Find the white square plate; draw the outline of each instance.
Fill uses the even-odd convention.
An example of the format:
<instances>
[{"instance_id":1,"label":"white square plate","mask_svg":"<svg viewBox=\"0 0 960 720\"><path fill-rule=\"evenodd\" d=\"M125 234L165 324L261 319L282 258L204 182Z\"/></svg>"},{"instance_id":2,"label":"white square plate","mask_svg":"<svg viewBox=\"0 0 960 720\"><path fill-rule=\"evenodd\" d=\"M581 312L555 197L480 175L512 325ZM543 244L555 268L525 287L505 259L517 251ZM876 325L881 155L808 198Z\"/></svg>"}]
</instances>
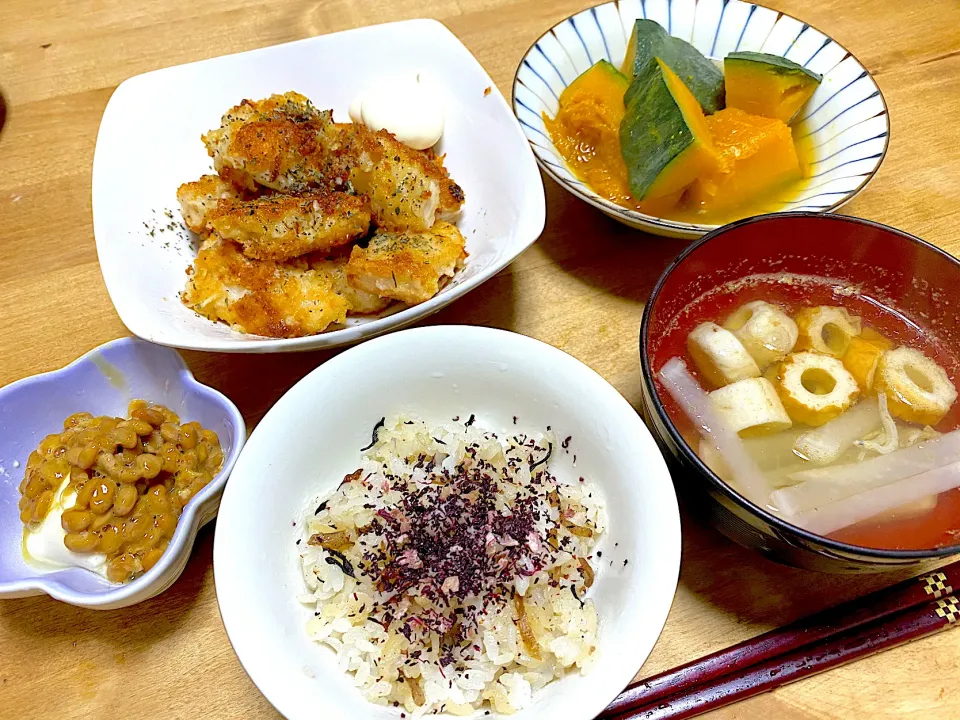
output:
<instances>
[{"instance_id":1,"label":"white square plate","mask_svg":"<svg viewBox=\"0 0 960 720\"><path fill-rule=\"evenodd\" d=\"M517 121L495 84L468 50L446 27L433 20L412 20L357 29L150 72L124 81L111 97L101 121L94 158L92 208L98 256L106 287L122 321L133 333L149 341L182 348L227 352L271 352L327 348L354 342L408 325L438 310L496 274L537 239L545 224L544 188L532 153ZM465 268L435 297L417 306L389 309L375 318L350 318L345 327L322 334L292 339L273 339L239 333L195 314L178 299L196 251L192 234L167 228L181 220L175 193L178 186L212 170L200 135L219 125L221 114L245 98L257 99L292 90L305 94L321 109L332 108L337 119L346 121L349 102L375 81L424 72L442 94L446 112L445 131L437 150L446 154L445 165L467 195L458 225L466 240L469 257Z\"/></svg>"}]
</instances>

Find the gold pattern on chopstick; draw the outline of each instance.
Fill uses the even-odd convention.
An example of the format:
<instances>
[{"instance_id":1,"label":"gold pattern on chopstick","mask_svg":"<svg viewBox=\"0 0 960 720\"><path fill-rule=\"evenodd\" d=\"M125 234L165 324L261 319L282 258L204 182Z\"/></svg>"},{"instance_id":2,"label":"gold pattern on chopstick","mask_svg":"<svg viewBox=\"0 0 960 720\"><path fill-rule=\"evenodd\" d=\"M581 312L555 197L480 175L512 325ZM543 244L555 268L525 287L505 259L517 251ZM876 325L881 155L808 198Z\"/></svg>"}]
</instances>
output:
<instances>
[{"instance_id":1,"label":"gold pattern on chopstick","mask_svg":"<svg viewBox=\"0 0 960 720\"><path fill-rule=\"evenodd\" d=\"M945 599L938 599L937 602L936 614L942 618L946 619L950 623L955 623L960 617L960 602L956 597L950 596Z\"/></svg>"},{"instance_id":2,"label":"gold pattern on chopstick","mask_svg":"<svg viewBox=\"0 0 960 720\"><path fill-rule=\"evenodd\" d=\"M954 588L946 583L947 578L945 574L941 572L935 572L919 578L919 581L924 584L924 591L928 594L938 599L945 595L953 592Z\"/></svg>"}]
</instances>

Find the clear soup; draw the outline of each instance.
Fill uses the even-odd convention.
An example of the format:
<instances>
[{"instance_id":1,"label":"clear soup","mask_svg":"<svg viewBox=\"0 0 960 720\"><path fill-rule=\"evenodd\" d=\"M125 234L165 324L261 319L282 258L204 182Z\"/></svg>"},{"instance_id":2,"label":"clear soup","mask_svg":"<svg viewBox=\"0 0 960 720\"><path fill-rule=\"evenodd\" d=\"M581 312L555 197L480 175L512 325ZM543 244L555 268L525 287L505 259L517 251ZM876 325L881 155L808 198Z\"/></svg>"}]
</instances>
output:
<instances>
[{"instance_id":1,"label":"clear soup","mask_svg":"<svg viewBox=\"0 0 960 720\"><path fill-rule=\"evenodd\" d=\"M657 349L658 359L681 357L714 405L736 427L745 447L773 490L768 508L781 513L777 504L795 503L801 515L782 514L786 519L815 517L810 530L849 544L883 549L914 550L935 548L960 543L960 488L913 497L930 477L931 462L942 475L943 458L960 462L942 448L960 424L960 408L955 387L959 366L956 353L910 318L848 286L817 277L781 275L754 275L719 287L691 302L673 323ZM687 341L693 331L709 321L733 333L750 356L759 352L758 374L744 362L745 387L733 390L738 381L720 379L699 345ZM755 341L741 323L750 313L737 313L744 305L761 300L784 314L797 326L798 339L780 360L769 361L788 345L790 340ZM698 430L666 392L661 392L667 411L689 444L718 475L738 491L736 480L711 442L702 441ZM855 519L877 503L884 508L880 513ZM880 483L878 472L884 472L893 480ZM910 502L895 502L906 491ZM768 320L761 328L775 326L779 321ZM843 520L843 507L855 511ZM816 520L833 512L833 521ZM842 321L822 323L823 317ZM832 308L826 316L818 308Z\"/></svg>"}]
</instances>

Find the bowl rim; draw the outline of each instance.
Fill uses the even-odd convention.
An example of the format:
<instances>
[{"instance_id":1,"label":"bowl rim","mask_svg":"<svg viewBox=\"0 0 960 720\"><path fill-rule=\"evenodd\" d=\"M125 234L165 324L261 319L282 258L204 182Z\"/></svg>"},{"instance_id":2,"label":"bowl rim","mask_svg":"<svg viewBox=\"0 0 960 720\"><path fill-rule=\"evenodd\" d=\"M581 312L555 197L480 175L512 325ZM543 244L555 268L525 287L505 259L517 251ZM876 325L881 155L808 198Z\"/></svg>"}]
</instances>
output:
<instances>
[{"instance_id":1,"label":"bowl rim","mask_svg":"<svg viewBox=\"0 0 960 720\"><path fill-rule=\"evenodd\" d=\"M237 354L260 354L329 350L350 346L407 327L441 311L491 280L538 241L546 225L546 202L545 191L534 153L513 110L488 71L464 41L442 21L421 16L344 29L188 61L139 73L123 80L109 98L100 118L92 162L91 205L98 265L108 295L121 321L130 333L151 343L176 349ZM185 72L185 68L214 64L226 59L319 45L335 36L351 35L360 39L374 31L383 33L416 32L421 40L432 40L439 36L454 44L457 57L477 70L491 91L485 100L498 103L497 126L516 138L519 146L511 161L511 174L527 180L515 218L501 235L488 266L464 278L462 269L434 296L417 305L395 304L382 313L371 316L359 316L362 322L297 337L278 338L234 331L224 336L209 337L191 327L172 330L144 322L143 312L134 312L132 308L144 309L143 301L120 303L117 283L110 281L99 256L110 249L109 233L101 227L106 221L97 218L111 213L98 210L97 194L104 191L97 179L103 174L105 135L119 104L130 90L160 74ZM463 97L466 92L453 86L448 89L454 99ZM229 328L223 323L202 318L204 323ZM493 205L486 208L474 208L473 212L494 212ZM465 204L460 213L470 212Z\"/></svg>"},{"instance_id":2,"label":"bowl rim","mask_svg":"<svg viewBox=\"0 0 960 720\"><path fill-rule=\"evenodd\" d=\"M596 194L590 195L560 176L546 163L542 161L524 130L523 134L529 144L538 166L553 180L563 188L601 211L614 214L631 224L651 226L679 233L686 233L686 237L698 237L741 221L745 218L724 224L687 223L645 214L619 205ZM748 3L778 13L778 17L788 17L804 24L839 46L860 65L875 85L887 119L887 129L884 140L884 146L876 164L859 185L828 206L818 211L780 211L768 214L818 215L833 213L856 197L872 181L879 171L889 150L892 127L890 120L890 111L881 87L868 67L846 46L816 26L801 20L795 16L757 2ZM605 0L577 11L556 22L541 34L528 46L516 68L511 86L510 107L522 127L517 108L516 88L519 82L519 73L526 59L540 42L560 25L583 13L611 4L619 7L620 0ZM552 146L554 140L548 137Z\"/></svg>"},{"instance_id":3,"label":"bowl rim","mask_svg":"<svg viewBox=\"0 0 960 720\"><path fill-rule=\"evenodd\" d=\"M660 510L666 521L659 543L649 544L650 551L666 558L664 577L668 584L658 585L648 594L650 609L642 624L655 628L649 648L643 658L643 665L648 661L665 628L677 591L681 566L683 532L677 496L665 458L657 445L655 435L623 394L598 372L581 360L557 347L518 332L485 326L444 324L418 327L383 336L353 347L311 371L283 394L261 421L261 425L278 413L289 414L287 406L295 392L303 392L324 373L336 373L343 364L355 361L351 353L389 352L391 343L400 342L412 337L428 342L432 339L448 340L469 335L487 347L495 347L507 343L558 358L576 368L576 372L594 381L636 422L635 430L653 441L651 461L665 472L664 505ZM235 619L238 593L220 593L222 584L233 584L235 579L217 560L227 553L223 533L218 533L214 540L214 582L217 588L217 605L228 640L244 671L266 700L282 715L288 706L279 702L275 687L265 688L262 683L262 673L254 671L245 660L250 655L250 642L238 628ZM239 491L235 488L225 495L228 518ZM448 713L439 713L438 718L453 717ZM632 681L632 676L624 678L624 686ZM235 621L228 625L227 615ZM534 701L524 712L536 706ZM602 706L591 710L601 712Z\"/></svg>"},{"instance_id":4,"label":"bowl rim","mask_svg":"<svg viewBox=\"0 0 960 720\"><path fill-rule=\"evenodd\" d=\"M161 352L170 355L178 365L176 377L184 387L192 387L221 406L227 419L235 424L236 440L218 472L204 488L184 507L170 542L171 553L165 552L155 566L136 579L126 583L113 583L114 587L102 592L88 592L72 589L51 578L51 573L43 573L11 581L0 581L0 600L7 596L19 597L34 591L48 595L53 599L77 606L93 609L110 609L135 604L154 596L176 581L176 576L170 581L168 575L179 567L181 572L192 552L200 526L216 514L202 510L221 493L246 441L247 431L243 417L236 405L223 393L198 381L179 353L173 348L148 342L135 336L125 336L97 346L62 367L22 378L0 388L0 399L10 392L32 385L61 380L75 367L91 362L105 350L129 345L145 347L151 352Z\"/></svg>"},{"instance_id":5,"label":"bowl rim","mask_svg":"<svg viewBox=\"0 0 960 720\"><path fill-rule=\"evenodd\" d=\"M642 382L658 417L685 460L693 464L712 486L740 508L759 517L765 522L780 531L797 535L808 543L816 543L845 556L856 556L873 560L931 560L960 554L960 544L921 550L901 550L874 548L837 541L808 531L776 516L748 500L723 481L699 458L676 428L661 400L654 380L647 340L651 310L664 284L675 269L690 255L703 245L721 235L748 225L783 219L806 218L864 226L892 233L926 251L932 251L960 269L960 260L935 245L909 233L875 221L844 215L828 215L809 211L774 213L746 218L720 227L692 243L671 262L658 279L644 307L641 324L639 342Z\"/></svg>"}]
</instances>

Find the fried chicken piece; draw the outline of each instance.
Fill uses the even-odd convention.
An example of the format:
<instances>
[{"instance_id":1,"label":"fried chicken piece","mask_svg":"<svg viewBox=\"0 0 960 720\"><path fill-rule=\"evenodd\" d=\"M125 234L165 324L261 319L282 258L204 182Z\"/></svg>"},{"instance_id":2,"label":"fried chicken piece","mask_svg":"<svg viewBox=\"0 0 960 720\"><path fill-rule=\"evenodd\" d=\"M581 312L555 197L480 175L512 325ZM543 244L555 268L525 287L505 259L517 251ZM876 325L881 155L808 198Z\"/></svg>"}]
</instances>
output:
<instances>
[{"instance_id":1,"label":"fried chicken piece","mask_svg":"<svg viewBox=\"0 0 960 720\"><path fill-rule=\"evenodd\" d=\"M300 195L271 195L249 200L223 198L208 217L209 226L222 238L235 241L242 245L244 254L252 258L280 261L317 251L327 251L346 244L366 234L369 230L371 215L368 198L336 192L316 191Z\"/></svg>"},{"instance_id":2,"label":"fried chicken piece","mask_svg":"<svg viewBox=\"0 0 960 720\"><path fill-rule=\"evenodd\" d=\"M306 97L292 91L258 101L245 100L222 116L220 127L201 136L218 174L253 190L259 185L285 192L297 192L326 182L316 163L322 159L318 152L318 137L332 121L332 111L318 111Z\"/></svg>"},{"instance_id":3,"label":"fried chicken piece","mask_svg":"<svg viewBox=\"0 0 960 720\"><path fill-rule=\"evenodd\" d=\"M345 299L350 305L349 314L357 314L361 315L378 313L390 305L392 300L364 290L357 288L350 284L346 275L346 265L349 257L343 253L335 257L310 261L310 268L328 275L332 281L335 291Z\"/></svg>"},{"instance_id":4,"label":"fried chicken piece","mask_svg":"<svg viewBox=\"0 0 960 720\"><path fill-rule=\"evenodd\" d=\"M186 287L181 296L183 303L201 315L215 321L223 321L239 332L278 338L299 337L322 332L331 324L344 322L349 305L336 291L329 275L309 269L306 262L300 260L283 263L249 259L241 253L237 244L209 235L202 245Z\"/></svg>"},{"instance_id":5,"label":"fried chicken piece","mask_svg":"<svg viewBox=\"0 0 960 720\"><path fill-rule=\"evenodd\" d=\"M349 182L355 191L369 195L377 226L393 230L421 231L430 229L437 219L452 219L459 211L464 201L464 192L449 176L441 161L430 151L415 150L401 143L389 132L382 130L375 133L360 124L338 123L325 126L321 141L325 156L323 173L335 187L343 187Z\"/></svg>"},{"instance_id":6,"label":"fried chicken piece","mask_svg":"<svg viewBox=\"0 0 960 720\"><path fill-rule=\"evenodd\" d=\"M225 181L216 175L204 175L199 180L182 184L178 189L176 194L179 202L183 219L188 228L192 231L199 234L207 230L210 215L221 199L241 199L241 192L231 184Z\"/></svg>"},{"instance_id":7,"label":"fried chicken piece","mask_svg":"<svg viewBox=\"0 0 960 720\"><path fill-rule=\"evenodd\" d=\"M439 290L441 280L451 277L466 257L464 238L455 226L439 219L429 232L397 232L379 229L371 238L366 248L354 246L346 267L346 276L352 286L367 292L411 304L423 302L434 296Z\"/></svg>"}]
</instances>

